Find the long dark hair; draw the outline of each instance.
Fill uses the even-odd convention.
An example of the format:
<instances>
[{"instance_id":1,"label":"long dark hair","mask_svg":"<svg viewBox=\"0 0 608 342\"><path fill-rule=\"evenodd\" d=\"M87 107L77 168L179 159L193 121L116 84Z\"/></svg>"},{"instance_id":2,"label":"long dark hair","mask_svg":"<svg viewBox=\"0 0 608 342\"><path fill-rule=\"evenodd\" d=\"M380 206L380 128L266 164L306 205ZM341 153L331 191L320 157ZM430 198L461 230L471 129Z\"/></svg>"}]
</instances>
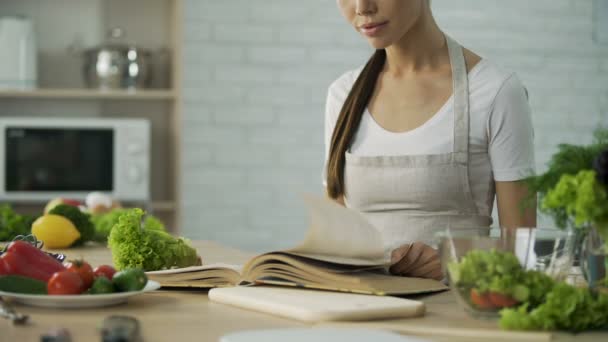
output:
<instances>
[{"instance_id":1,"label":"long dark hair","mask_svg":"<svg viewBox=\"0 0 608 342\"><path fill-rule=\"evenodd\" d=\"M336 199L344 194L344 176L345 154L359 126L363 113L369 102L375 88L376 82L386 60L386 51L383 49L378 49L371 57L368 61L352 87L343 105L336 123L332 136L327 167L327 192L330 197Z\"/></svg>"}]
</instances>

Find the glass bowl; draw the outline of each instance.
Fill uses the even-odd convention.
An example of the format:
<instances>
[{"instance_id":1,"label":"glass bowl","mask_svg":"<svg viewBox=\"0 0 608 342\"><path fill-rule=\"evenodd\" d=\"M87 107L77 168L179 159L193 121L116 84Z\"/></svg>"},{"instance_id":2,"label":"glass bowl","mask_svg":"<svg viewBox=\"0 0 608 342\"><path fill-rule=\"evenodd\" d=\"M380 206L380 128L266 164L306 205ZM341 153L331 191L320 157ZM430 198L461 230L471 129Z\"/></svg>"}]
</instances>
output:
<instances>
[{"instance_id":1,"label":"glass bowl","mask_svg":"<svg viewBox=\"0 0 608 342\"><path fill-rule=\"evenodd\" d=\"M498 236L489 236L478 229L468 229L448 230L437 234L439 249L446 278L459 303L468 313L477 318L498 318L500 309L510 307L516 307L525 302L535 303L543 298L542 288L548 288L553 281L564 281L569 274L573 264L575 236L570 232L547 230L532 228L518 228L514 229L503 229Z\"/></svg>"}]
</instances>

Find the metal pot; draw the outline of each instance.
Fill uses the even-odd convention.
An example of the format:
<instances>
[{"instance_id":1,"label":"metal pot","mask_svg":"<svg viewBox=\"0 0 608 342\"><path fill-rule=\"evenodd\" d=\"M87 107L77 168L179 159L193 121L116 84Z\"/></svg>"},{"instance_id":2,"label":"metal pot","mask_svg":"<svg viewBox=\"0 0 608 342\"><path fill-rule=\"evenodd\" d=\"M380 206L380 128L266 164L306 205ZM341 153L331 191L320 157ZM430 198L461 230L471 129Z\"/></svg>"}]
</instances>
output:
<instances>
[{"instance_id":1,"label":"metal pot","mask_svg":"<svg viewBox=\"0 0 608 342\"><path fill-rule=\"evenodd\" d=\"M149 86L149 81L151 78L151 53L147 50L128 44L116 42L125 35L121 28L115 28L110 31L110 41L97 47L84 50L83 54L84 58L84 77L86 85L90 88L115 89L128 89L145 88Z\"/></svg>"}]
</instances>

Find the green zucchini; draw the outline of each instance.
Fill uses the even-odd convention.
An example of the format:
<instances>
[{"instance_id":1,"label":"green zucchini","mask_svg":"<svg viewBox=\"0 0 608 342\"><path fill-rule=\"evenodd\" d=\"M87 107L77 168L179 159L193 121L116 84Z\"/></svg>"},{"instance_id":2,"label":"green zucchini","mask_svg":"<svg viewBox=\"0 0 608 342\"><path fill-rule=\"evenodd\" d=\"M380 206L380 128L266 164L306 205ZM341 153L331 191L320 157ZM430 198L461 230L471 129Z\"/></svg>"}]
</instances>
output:
<instances>
[{"instance_id":1,"label":"green zucchini","mask_svg":"<svg viewBox=\"0 0 608 342\"><path fill-rule=\"evenodd\" d=\"M25 294L36 294L43 295L47 294L47 283L34 279L17 275L6 275L4 276L0 276L0 291Z\"/></svg>"}]
</instances>

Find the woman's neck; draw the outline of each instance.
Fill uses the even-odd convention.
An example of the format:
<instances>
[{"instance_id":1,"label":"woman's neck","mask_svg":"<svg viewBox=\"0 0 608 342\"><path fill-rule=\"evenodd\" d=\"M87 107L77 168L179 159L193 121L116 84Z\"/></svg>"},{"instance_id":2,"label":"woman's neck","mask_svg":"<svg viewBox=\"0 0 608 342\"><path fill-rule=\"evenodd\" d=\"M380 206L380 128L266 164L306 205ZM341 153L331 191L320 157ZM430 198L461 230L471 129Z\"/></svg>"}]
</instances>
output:
<instances>
[{"instance_id":1,"label":"woman's neck","mask_svg":"<svg viewBox=\"0 0 608 342\"><path fill-rule=\"evenodd\" d=\"M384 71L390 74L398 77L403 75L436 68L450 59L444 45L446 45L445 36L436 23L428 7L416 22L401 39L392 45L386 48L387 58L385 65Z\"/></svg>"}]
</instances>

